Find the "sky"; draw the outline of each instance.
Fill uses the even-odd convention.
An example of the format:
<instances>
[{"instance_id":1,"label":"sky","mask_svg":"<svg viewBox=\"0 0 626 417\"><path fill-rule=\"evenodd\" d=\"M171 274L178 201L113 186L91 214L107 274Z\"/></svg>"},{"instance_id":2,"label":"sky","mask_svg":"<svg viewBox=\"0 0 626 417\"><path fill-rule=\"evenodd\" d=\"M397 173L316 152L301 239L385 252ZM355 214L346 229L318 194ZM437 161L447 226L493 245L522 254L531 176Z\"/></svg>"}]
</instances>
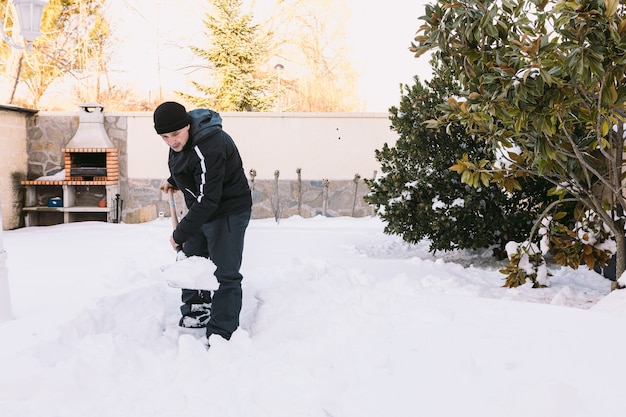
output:
<instances>
[{"instance_id":1,"label":"sky","mask_svg":"<svg viewBox=\"0 0 626 417\"><path fill-rule=\"evenodd\" d=\"M177 261L168 240L172 228L168 218L140 224L89 222L19 229L3 232L13 317L0 322L0 417L121 417L197 416L242 417L379 417L383 416L490 417L613 417L626 415L626 399L623 394L626 366L620 355L626 343L626 291L610 291L610 282L584 267L574 270L552 266L550 288L502 288L503 276L487 250L429 254L427 240L413 246L383 232L384 224L377 218L289 218L276 223L273 218L252 220L246 236L242 270L244 295L241 325L229 342L212 336L209 350L202 330L179 329L179 291L166 283L184 270L191 276L207 265L193 258Z\"/></svg>"},{"instance_id":2,"label":"sky","mask_svg":"<svg viewBox=\"0 0 626 417\"><path fill-rule=\"evenodd\" d=\"M207 0L188 0L177 2L158 0L109 0L111 16L119 46L109 68L118 68L111 75L112 82L130 86L150 98L158 97L160 93L167 98L174 89L194 91L189 81L196 78L191 68L197 62L189 50L188 45L200 45L204 39L202 19L206 12ZM351 53L349 57L359 75L357 88L366 112L387 112L390 106L398 105L401 97L400 84L412 84L415 74L426 80L431 75L427 57L416 59L408 49L420 24L418 19L423 13L424 0L392 0L385 2L384 7L356 0L345 0L350 10L350 17L344 24ZM275 0L257 0L253 13L258 20L264 17ZM286 75L289 68L284 69Z\"/></svg>"}]
</instances>

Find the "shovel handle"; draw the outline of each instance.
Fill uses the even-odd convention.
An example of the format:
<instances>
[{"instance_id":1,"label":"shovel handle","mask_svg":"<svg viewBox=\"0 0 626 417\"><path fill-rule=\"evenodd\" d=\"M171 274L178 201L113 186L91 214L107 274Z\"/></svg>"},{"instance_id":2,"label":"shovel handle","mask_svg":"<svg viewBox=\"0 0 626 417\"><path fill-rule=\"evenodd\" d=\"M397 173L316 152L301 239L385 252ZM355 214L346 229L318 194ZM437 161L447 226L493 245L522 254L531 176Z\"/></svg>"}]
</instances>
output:
<instances>
[{"instance_id":1,"label":"shovel handle","mask_svg":"<svg viewBox=\"0 0 626 417\"><path fill-rule=\"evenodd\" d=\"M174 191L171 187L168 190L168 196L171 220L173 229L175 229L178 225L178 218L176 210L176 204L174 198Z\"/></svg>"},{"instance_id":2,"label":"shovel handle","mask_svg":"<svg viewBox=\"0 0 626 417\"><path fill-rule=\"evenodd\" d=\"M168 190L168 198L170 210L170 215L173 229L175 230L178 225L178 218L176 210L176 205L174 197L174 191L171 187ZM176 248L177 252L181 252L182 251L182 247L180 245Z\"/></svg>"},{"instance_id":3,"label":"shovel handle","mask_svg":"<svg viewBox=\"0 0 626 417\"><path fill-rule=\"evenodd\" d=\"M170 204L170 216L172 219L172 229L176 230L176 226L178 226L178 214L176 214L176 200L174 200L174 191L171 187L167 192L169 204ZM185 258L185 255L183 251L183 247L179 244L176 248L177 255L176 256L176 260Z\"/></svg>"}]
</instances>

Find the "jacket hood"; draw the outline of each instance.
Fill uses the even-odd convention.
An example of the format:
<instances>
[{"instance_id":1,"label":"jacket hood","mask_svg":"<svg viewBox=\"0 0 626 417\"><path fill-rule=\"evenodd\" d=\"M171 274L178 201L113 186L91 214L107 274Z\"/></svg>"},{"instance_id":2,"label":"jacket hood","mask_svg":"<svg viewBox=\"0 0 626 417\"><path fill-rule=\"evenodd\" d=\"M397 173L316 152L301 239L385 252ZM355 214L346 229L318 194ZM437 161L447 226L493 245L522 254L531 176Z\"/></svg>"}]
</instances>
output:
<instances>
[{"instance_id":1,"label":"jacket hood","mask_svg":"<svg viewBox=\"0 0 626 417\"><path fill-rule=\"evenodd\" d=\"M210 136L219 130L222 130L222 119L218 112L207 109L195 109L189 112L189 115L191 119L190 128L190 134L194 143L201 139Z\"/></svg>"}]
</instances>

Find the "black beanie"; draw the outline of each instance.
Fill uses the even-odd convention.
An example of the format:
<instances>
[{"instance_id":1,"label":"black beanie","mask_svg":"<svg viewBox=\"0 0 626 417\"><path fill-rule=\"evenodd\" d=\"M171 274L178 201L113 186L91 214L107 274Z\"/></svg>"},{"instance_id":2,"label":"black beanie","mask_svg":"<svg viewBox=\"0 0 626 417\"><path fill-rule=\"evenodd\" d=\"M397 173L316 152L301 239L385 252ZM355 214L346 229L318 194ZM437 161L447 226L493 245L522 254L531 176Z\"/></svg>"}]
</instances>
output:
<instances>
[{"instance_id":1,"label":"black beanie","mask_svg":"<svg viewBox=\"0 0 626 417\"><path fill-rule=\"evenodd\" d=\"M173 132L183 128L190 123L190 118L184 106L176 102L169 101L161 104L156 108L153 115L154 123L154 127L158 135Z\"/></svg>"}]
</instances>

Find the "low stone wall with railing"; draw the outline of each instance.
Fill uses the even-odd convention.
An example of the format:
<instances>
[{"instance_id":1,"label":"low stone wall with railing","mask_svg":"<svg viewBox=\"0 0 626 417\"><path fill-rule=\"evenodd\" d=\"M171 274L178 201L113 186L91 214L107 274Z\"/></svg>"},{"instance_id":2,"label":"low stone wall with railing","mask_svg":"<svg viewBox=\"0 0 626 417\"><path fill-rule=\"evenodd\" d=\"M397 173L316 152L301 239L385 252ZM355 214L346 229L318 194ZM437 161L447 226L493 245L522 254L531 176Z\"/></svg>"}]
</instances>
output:
<instances>
[{"instance_id":1,"label":"low stone wall with railing","mask_svg":"<svg viewBox=\"0 0 626 417\"><path fill-rule=\"evenodd\" d=\"M274 181L268 180L262 180L250 181L253 195L253 218L266 218L273 217L277 219L294 216L309 217L320 216L336 217L341 216L364 217L372 214L372 208L362 199L368 191L366 185L360 176L356 176L353 180L342 180L330 181L325 179L319 180L291 180L281 181L277 176Z\"/></svg>"},{"instance_id":2,"label":"low stone wall with railing","mask_svg":"<svg viewBox=\"0 0 626 417\"><path fill-rule=\"evenodd\" d=\"M277 220L294 216L300 216L306 218L317 216L337 217L341 216L362 217L374 215L373 208L364 201L364 197L369 191L363 179L356 175L353 180L279 180L257 180L250 176L249 183L252 191L253 201L252 218L273 218ZM158 189L162 180L154 179L137 180L130 179L128 200L123 201L123 222L135 223L153 220L161 216L168 217L170 212L166 195ZM187 213L181 193L176 193L175 198L179 217Z\"/></svg>"}]
</instances>

